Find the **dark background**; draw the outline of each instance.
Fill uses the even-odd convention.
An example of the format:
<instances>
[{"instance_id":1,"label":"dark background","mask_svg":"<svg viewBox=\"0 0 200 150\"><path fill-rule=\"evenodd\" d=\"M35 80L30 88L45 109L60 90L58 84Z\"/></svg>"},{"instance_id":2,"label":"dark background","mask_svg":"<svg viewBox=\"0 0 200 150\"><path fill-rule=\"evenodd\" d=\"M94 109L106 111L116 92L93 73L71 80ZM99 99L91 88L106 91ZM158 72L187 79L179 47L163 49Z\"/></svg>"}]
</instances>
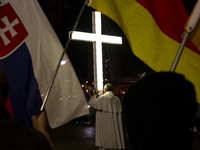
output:
<instances>
[{"instance_id":1,"label":"dark background","mask_svg":"<svg viewBox=\"0 0 200 150\"><path fill-rule=\"evenodd\" d=\"M117 45L103 44L103 52L104 78L108 79L112 82L116 82L125 79L132 80L136 79L134 77L144 72L148 73L155 72L136 57L134 55L131 50L128 42L122 30L110 19L102 14L102 34L110 35L114 35L121 36L123 40L123 45ZM85 0L38 0L44 12L49 20L60 40L64 47L68 39L68 34L72 29L80 12ZM75 71L81 83L84 83L86 80L90 82L93 80L93 43L91 42L71 41L70 45L67 51L68 56L71 61ZM92 33L92 11L95 11L90 7L86 6L81 17L78 25L76 31L88 32ZM189 15L193 7L197 0L182 0L187 8ZM108 64L105 60L109 60Z\"/></svg>"}]
</instances>

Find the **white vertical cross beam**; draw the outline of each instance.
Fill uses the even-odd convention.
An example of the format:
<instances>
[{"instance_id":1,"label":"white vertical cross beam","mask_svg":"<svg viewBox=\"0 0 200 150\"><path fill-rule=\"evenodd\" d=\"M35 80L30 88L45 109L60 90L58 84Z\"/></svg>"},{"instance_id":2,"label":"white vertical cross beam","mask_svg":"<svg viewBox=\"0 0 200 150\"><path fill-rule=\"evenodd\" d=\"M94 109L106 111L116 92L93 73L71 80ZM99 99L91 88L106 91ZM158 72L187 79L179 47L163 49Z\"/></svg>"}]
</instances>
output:
<instances>
[{"instance_id":1,"label":"white vertical cross beam","mask_svg":"<svg viewBox=\"0 0 200 150\"><path fill-rule=\"evenodd\" d=\"M93 29L93 33L80 32L76 31L71 32L71 38L72 40L76 40L92 42L94 43L93 46L93 56L94 74L94 88L99 91L99 93L103 94L103 71L102 52L102 43L118 44L122 44L122 38L117 36L102 35L101 32L101 13L96 11L92 13L92 19Z\"/></svg>"}]
</instances>

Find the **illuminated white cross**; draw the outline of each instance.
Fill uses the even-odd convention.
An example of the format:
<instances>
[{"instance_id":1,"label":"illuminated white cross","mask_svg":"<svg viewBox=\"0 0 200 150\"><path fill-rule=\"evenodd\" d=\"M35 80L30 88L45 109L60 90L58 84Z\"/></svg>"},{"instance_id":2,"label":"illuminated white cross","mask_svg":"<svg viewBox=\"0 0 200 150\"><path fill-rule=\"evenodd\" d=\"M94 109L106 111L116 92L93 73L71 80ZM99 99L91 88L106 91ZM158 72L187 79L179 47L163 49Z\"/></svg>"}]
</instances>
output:
<instances>
[{"instance_id":1,"label":"illuminated white cross","mask_svg":"<svg viewBox=\"0 0 200 150\"><path fill-rule=\"evenodd\" d=\"M12 37L13 37L18 34L17 33L13 28L13 27L19 23L18 19L15 19L11 24L9 21L7 17L8 16L5 17L1 19L4 23L6 27L2 29L0 27L0 35L2 38L4 42L5 46L10 43L10 40L6 37L5 32L9 31L10 32Z\"/></svg>"},{"instance_id":2,"label":"illuminated white cross","mask_svg":"<svg viewBox=\"0 0 200 150\"><path fill-rule=\"evenodd\" d=\"M102 43L118 44L122 44L122 38L117 36L102 35L101 32L101 13L96 11L92 13L93 33L78 32L76 31L71 32L71 39L76 40L86 41L93 42L93 56L94 74L94 88L99 91L99 93L103 94L103 75L102 50Z\"/></svg>"}]
</instances>

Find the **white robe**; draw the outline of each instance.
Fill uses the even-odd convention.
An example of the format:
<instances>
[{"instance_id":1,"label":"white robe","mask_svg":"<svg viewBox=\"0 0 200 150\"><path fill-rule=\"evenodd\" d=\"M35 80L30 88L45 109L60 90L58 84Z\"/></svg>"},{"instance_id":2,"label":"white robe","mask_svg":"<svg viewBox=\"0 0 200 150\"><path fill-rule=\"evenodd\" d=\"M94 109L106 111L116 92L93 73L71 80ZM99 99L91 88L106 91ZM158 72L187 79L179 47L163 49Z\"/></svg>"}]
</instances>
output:
<instances>
[{"instance_id":1,"label":"white robe","mask_svg":"<svg viewBox=\"0 0 200 150\"><path fill-rule=\"evenodd\" d=\"M95 140L95 145L101 147L106 148L121 149L125 149L124 138L122 121L122 117L121 112L122 112L121 103L118 97L114 95L112 91L107 91L105 94L101 95L96 99L96 95L95 95L90 99L89 104L96 109L96 121Z\"/></svg>"}]
</instances>

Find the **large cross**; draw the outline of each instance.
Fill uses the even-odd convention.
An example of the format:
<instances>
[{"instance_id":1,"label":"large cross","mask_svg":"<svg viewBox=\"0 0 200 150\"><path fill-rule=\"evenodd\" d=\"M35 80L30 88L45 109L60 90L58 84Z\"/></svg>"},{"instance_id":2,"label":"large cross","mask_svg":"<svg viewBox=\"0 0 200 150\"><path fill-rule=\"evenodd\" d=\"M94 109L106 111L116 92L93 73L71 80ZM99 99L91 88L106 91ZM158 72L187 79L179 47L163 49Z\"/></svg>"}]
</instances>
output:
<instances>
[{"instance_id":1,"label":"large cross","mask_svg":"<svg viewBox=\"0 0 200 150\"><path fill-rule=\"evenodd\" d=\"M101 13L96 11L92 13L92 19L93 29L93 33L80 32L76 31L71 32L71 39L73 40L77 40L93 42L93 56L94 74L94 88L102 94L103 92L103 74L102 49L102 43L118 44L122 44L122 38L117 36L102 35L101 28Z\"/></svg>"}]
</instances>

